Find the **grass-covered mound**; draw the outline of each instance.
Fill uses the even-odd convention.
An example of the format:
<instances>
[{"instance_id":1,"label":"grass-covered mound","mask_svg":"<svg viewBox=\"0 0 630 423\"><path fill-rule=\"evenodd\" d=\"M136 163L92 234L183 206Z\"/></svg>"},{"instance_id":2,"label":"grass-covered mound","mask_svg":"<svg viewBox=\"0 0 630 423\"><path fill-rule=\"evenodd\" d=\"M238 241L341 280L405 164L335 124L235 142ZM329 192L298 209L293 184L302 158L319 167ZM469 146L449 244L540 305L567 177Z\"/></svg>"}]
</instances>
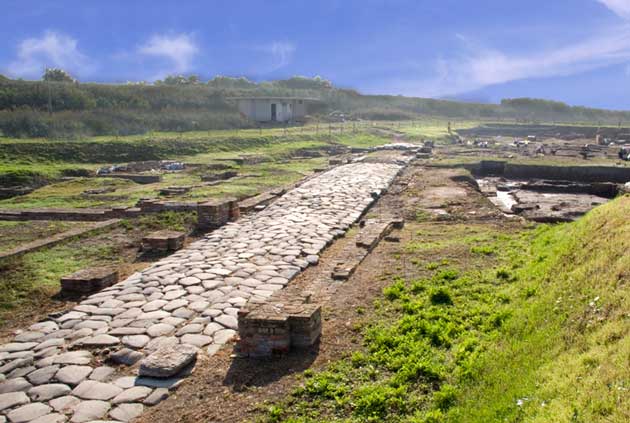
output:
<instances>
[{"instance_id":1,"label":"grass-covered mound","mask_svg":"<svg viewBox=\"0 0 630 423\"><path fill-rule=\"evenodd\" d=\"M483 356L479 366L479 372L472 382L462 383L457 403L448 413L446 421L601 422L630 422L630 264L630 196L624 196L593 211L575 223L541 229L532 242L527 263L517 272L521 281L518 288L523 297L504 326L501 335Z\"/></svg>"},{"instance_id":2,"label":"grass-covered mound","mask_svg":"<svg viewBox=\"0 0 630 423\"><path fill-rule=\"evenodd\" d=\"M364 348L318 372L307 372L302 384L288 400L269 409L267 421L320 422L629 422L630 354L629 322L630 244L630 196L625 196L594 210L576 223L542 227L515 234L488 226L453 225L442 227L428 222L412 228L428 236L419 239L428 246L420 253L406 249L424 275L412 280L396 279L384 292L384 300L376 302L376 311L363 332Z\"/></svg>"}]
</instances>

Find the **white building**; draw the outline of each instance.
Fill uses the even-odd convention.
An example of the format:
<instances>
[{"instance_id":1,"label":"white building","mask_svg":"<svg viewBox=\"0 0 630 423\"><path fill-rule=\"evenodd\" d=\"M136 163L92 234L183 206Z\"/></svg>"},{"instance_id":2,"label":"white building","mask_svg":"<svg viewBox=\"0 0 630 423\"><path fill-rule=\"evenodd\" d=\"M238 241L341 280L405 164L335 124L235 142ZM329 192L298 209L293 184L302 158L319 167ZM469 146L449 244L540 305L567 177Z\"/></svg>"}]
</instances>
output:
<instances>
[{"instance_id":1,"label":"white building","mask_svg":"<svg viewBox=\"0 0 630 423\"><path fill-rule=\"evenodd\" d=\"M240 97L228 99L237 102L240 113L247 117L248 119L259 122L285 122L299 120L305 117L307 113L307 102L316 101L311 99L292 97Z\"/></svg>"}]
</instances>

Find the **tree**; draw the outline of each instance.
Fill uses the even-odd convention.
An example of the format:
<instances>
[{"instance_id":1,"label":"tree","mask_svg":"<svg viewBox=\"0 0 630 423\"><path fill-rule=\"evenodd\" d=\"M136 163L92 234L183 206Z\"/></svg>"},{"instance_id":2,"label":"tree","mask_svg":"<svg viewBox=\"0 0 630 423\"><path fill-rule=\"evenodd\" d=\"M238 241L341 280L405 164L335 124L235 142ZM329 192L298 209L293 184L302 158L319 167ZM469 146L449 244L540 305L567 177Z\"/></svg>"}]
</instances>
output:
<instances>
[{"instance_id":1,"label":"tree","mask_svg":"<svg viewBox=\"0 0 630 423\"><path fill-rule=\"evenodd\" d=\"M253 89L257 87L257 84L251 81L244 77L238 77L238 78L222 76L217 76L207 82L208 86L218 89Z\"/></svg>"},{"instance_id":2,"label":"tree","mask_svg":"<svg viewBox=\"0 0 630 423\"><path fill-rule=\"evenodd\" d=\"M301 76L294 76L288 79L275 81L274 83L278 86L286 88L295 89L301 89L324 90L331 89L332 85L330 81L324 79L319 76L315 76L314 78L310 78Z\"/></svg>"},{"instance_id":3,"label":"tree","mask_svg":"<svg viewBox=\"0 0 630 423\"><path fill-rule=\"evenodd\" d=\"M77 81L65 71L61 69L57 68L46 68L45 72L42 79L45 81L60 82L64 82L73 83Z\"/></svg>"},{"instance_id":4,"label":"tree","mask_svg":"<svg viewBox=\"0 0 630 423\"><path fill-rule=\"evenodd\" d=\"M168 75L162 82L161 80L155 81L155 85L173 85L177 86L186 85L196 85L200 83L199 77L196 75L191 75L187 77L182 75Z\"/></svg>"}]
</instances>

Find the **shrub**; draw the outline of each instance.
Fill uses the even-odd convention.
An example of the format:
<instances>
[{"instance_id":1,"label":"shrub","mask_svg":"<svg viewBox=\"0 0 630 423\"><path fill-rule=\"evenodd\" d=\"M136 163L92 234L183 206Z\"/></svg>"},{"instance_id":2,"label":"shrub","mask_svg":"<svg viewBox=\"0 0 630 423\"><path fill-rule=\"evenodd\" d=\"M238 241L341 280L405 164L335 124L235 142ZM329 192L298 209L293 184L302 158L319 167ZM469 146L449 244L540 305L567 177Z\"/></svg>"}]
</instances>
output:
<instances>
[{"instance_id":1,"label":"shrub","mask_svg":"<svg viewBox=\"0 0 630 423\"><path fill-rule=\"evenodd\" d=\"M429 270L435 270L439 268L441 264L436 262L431 262L427 264L426 265L426 269Z\"/></svg>"},{"instance_id":2,"label":"shrub","mask_svg":"<svg viewBox=\"0 0 630 423\"><path fill-rule=\"evenodd\" d=\"M471 252L474 254L487 255L491 255L495 253L496 252L496 248L494 246L490 245L485 245L481 246L475 246L471 247Z\"/></svg>"},{"instance_id":3,"label":"shrub","mask_svg":"<svg viewBox=\"0 0 630 423\"><path fill-rule=\"evenodd\" d=\"M434 280L439 281L446 281L448 282L453 281L459 277L459 274L456 270L452 269L444 269L436 274L434 277Z\"/></svg>"},{"instance_id":4,"label":"shrub","mask_svg":"<svg viewBox=\"0 0 630 423\"><path fill-rule=\"evenodd\" d=\"M416 280L412 282L410 289L413 294L418 294L426 290L426 280Z\"/></svg>"},{"instance_id":5,"label":"shrub","mask_svg":"<svg viewBox=\"0 0 630 423\"><path fill-rule=\"evenodd\" d=\"M406 405L406 399L407 395L406 390L402 387L395 388L387 385L369 385L359 389L355 392L353 402L355 405L354 414L365 419L364 421L371 421L380 422L386 420L388 414L398 414L405 411Z\"/></svg>"},{"instance_id":6,"label":"shrub","mask_svg":"<svg viewBox=\"0 0 630 423\"><path fill-rule=\"evenodd\" d=\"M442 411L446 411L455 404L456 400L456 388L449 384L445 384L441 386L439 391L434 392L433 399L436 408Z\"/></svg>"},{"instance_id":7,"label":"shrub","mask_svg":"<svg viewBox=\"0 0 630 423\"><path fill-rule=\"evenodd\" d=\"M438 288L433 290L432 290L429 297L432 304L435 305L452 305L453 303L450 293L444 288Z\"/></svg>"},{"instance_id":8,"label":"shrub","mask_svg":"<svg viewBox=\"0 0 630 423\"><path fill-rule=\"evenodd\" d=\"M383 293L388 300L393 301L397 299L401 299L405 294L405 282L401 279L396 279L395 283L383 289Z\"/></svg>"}]
</instances>

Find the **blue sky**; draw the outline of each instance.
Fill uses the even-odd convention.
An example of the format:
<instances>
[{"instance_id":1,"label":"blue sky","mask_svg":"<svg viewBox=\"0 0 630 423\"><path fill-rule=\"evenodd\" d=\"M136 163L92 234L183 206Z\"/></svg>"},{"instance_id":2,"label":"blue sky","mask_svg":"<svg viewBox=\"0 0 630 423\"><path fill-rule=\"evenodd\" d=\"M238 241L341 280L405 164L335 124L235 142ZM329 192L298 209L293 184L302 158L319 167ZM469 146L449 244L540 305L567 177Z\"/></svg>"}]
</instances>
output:
<instances>
[{"instance_id":1,"label":"blue sky","mask_svg":"<svg viewBox=\"0 0 630 423\"><path fill-rule=\"evenodd\" d=\"M81 81L119 82L143 80L150 81L175 73L196 74L207 80L215 75L243 76L259 81L296 75L321 76L338 85L369 93L390 94L496 102L502 98L527 96L560 100L570 104L630 110L630 0L431 0L294 0L290 1L142 0L4 0L0 24L0 73L16 78L39 79L45 66L65 68Z\"/></svg>"}]
</instances>

